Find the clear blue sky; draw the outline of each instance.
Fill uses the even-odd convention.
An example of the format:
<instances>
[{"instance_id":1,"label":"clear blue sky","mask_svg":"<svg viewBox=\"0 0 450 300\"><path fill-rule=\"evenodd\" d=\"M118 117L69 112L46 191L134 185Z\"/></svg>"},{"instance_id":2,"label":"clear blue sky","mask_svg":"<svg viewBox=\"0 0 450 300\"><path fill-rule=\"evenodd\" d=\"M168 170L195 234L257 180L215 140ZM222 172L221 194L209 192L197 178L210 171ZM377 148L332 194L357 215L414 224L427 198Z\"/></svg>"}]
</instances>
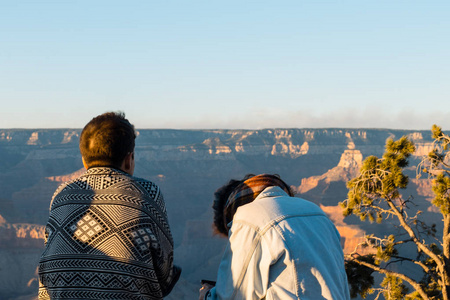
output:
<instances>
[{"instance_id":1,"label":"clear blue sky","mask_svg":"<svg viewBox=\"0 0 450 300\"><path fill-rule=\"evenodd\" d=\"M450 1L212 1L98 1L14 1L0 1L0 128L80 128L94 116L107 111L122 110L137 128L228 128L309 127L373 127L415 129L429 129L434 122L450 130Z\"/></svg>"}]
</instances>

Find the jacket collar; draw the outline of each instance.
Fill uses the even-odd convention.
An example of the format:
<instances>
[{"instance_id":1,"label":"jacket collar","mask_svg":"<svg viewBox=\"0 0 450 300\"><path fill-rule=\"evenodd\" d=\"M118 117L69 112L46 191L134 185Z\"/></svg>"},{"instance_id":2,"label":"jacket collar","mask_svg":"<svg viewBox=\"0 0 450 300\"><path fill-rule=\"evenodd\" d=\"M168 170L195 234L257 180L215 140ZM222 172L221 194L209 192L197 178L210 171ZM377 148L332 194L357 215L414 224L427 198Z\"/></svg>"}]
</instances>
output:
<instances>
[{"instance_id":1,"label":"jacket collar","mask_svg":"<svg viewBox=\"0 0 450 300\"><path fill-rule=\"evenodd\" d=\"M254 199L257 200L261 198L270 197L285 196L289 196L284 190L277 186L271 186L266 188Z\"/></svg>"},{"instance_id":2,"label":"jacket collar","mask_svg":"<svg viewBox=\"0 0 450 300\"><path fill-rule=\"evenodd\" d=\"M266 188L253 200L256 201L262 198L270 197L285 196L289 196L284 190L277 186L270 186ZM230 221L227 225L228 228L231 228L233 223L233 221Z\"/></svg>"}]
</instances>

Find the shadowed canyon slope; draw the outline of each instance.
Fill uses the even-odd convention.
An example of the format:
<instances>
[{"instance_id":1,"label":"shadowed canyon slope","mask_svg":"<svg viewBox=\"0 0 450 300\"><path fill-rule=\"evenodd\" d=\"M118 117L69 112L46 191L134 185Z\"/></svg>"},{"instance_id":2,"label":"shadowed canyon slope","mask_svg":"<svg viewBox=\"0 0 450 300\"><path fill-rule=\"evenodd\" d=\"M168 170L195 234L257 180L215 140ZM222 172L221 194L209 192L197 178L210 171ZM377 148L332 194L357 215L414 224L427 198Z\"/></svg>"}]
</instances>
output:
<instances>
[{"instance_id":1,"label":"shadowed canyon slope","mask_svg":"<svg viewBox=\"0 0 450 300\"><path fill-rule=\"evenodd\" d=\"M356 174L364 158L370 155L382 155L387 137L397 139L407 134L416 144L417 150L412 160L414 166L430 150L431 140L429 131L410 131L379 129L267 129L256 130L140 130L136 143L136 176L152 180L161 187L165 197L176 248L175 260L183 269L182 279L168 299L187 299L196 297L200 279L214 279L226 240L213 236L211 228L212 213L210 209L215 189L224 184L231 178L239 178L248 173L277 173L294 188L299 196L314 202L322 207L339 229L345 251L351 251L364 234L377 230L388 229L392 225L386 224L376 229L368 224L361 225L355 218L343 218L338 203L346 198L346 182ZM0 268L0 299L33 299L37 294L36 268L38 259L43 247L43 226L46 222L51 196L59 184L77 176L83 172L78 146L79 130L70 129L50 130L20 130L6 129L0 131ZM429 195L427 181L413 179L408 193L413 195L418 208L427 212ZM415 169L412 165L409 175L414 179ZM434 213L429 211L427 217L433 219Z\"/></svg>"}]
</instances>

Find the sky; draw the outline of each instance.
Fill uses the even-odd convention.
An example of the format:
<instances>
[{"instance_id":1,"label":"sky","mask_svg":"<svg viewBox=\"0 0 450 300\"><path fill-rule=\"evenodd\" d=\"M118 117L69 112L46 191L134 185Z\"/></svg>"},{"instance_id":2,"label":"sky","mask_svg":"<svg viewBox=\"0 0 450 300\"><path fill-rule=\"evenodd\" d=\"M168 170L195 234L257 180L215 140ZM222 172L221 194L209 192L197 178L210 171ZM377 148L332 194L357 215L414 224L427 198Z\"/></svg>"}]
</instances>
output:
<instances>
[{"instance_id":1,"label":"sky","mask_svg":"<svg viewBox=\"0 0 450 300\"><path fill-rule=\"evenodd\" d=\"M429 129L434 123L450 130L450 17L450 1L319 1L264 1L195 1L148 1L40 1L0 1L0 128L81 128L96 115L109 111L123 111L136 128L213 129L313 128L368 128Z\"/></svg>"}]
</instances>

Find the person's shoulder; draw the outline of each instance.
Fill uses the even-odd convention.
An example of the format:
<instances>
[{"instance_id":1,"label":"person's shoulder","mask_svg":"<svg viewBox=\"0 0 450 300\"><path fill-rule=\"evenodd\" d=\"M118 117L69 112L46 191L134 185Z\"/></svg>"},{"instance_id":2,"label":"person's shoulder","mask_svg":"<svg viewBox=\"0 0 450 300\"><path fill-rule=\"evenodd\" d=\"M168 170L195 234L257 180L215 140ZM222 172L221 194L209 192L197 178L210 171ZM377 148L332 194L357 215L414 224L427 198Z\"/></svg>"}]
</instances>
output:
<instances>
[{"instance_id":1,"label":"person's shoulder","mask_svg":"<svg viewBox=\"0 0 450 300\"><path fill-rule=\"evenodd\" d=\"M141 190L157 204L164 213L166 213L166 210L164 198L162 193L158 185L153 182L149 180L137 177L132 176L130 177L133 181L135 185L136 184L140 186L140 190Z\"/></svg>"},{"instance_id":2,"label":"person's shoulder","mask_svg":"<svg viewBox=\"0 0 450 300\"><path fill-rule=\"evenodd\" d=\"M293 202L294 203L300 206L313 212L315 212L324 213L320 207L320 206L313 202L309 200L299 197L290 197Z\"/></svg>"},{"instance_id":3,"label":"person's shoulder","mask_svg":"<svg viewBox=\"0 0 450 300\"><path fill-rule=\"evenodd\" d=\"M149 180L138 177L130 176L132 177L130 177L133 182L140 185L142 188L154 198L155 197L160 193L160 189L158 185L153 182Z\"/></svg>"},{"instance_id":4,"label":"person's shoulder","mask_svg":"<svg viewBox=\"0 0 450 300\"><path fill-rule=\"evenodd\" d=\"M151 181L147 179L142 178L133 176L130 176L131 180L143 186L149 186L147 187L157 189L159 188L158 185Z\"/></svg>"},{"instance_id":5,"label":"person's shoulder","mask_svg":"<svg viewBox=\"0 0 450 300\"><path fill-rule=\"evenodd\" d=\"M86 188L85 187L83 188L83 184L87 185L85 179L86 173L83 174L71 180L61 183L57 188L53 194L51 202L50 207L52 207L56 198L61 194L68 191L70 192L82 189Z\"/></svg>"},{"instance_id":6,"label":"person's shoulder","mask_svg":"<svg viewBox=\"0 0 450 300\"><path fill-rule=\"evenodd\" d=\"M259 198L248 204L239 207L233 220L253 220L253 222L257 222L263 224L271 222L280 218L290 216L303 217L315 215L320 215L327 216L320 207L314 203L305 199L296 197L292 197L285 195L287 196L267 197Z\"/></svg>"},{"instance_id":7,"label":"person's shoulder","mask_svg":"<svg viewBox=\"0 0 450 300\"><path fill-rule=\"evenodd\" d=\"M325 212L320 208L320 206L313 202L299 197L280 197L275 199L281 211L285 214L290 215L294 215L299 217L304 216L304 217L308 216L319 215L326 216Z\"/></svg>"}]
</instances>

